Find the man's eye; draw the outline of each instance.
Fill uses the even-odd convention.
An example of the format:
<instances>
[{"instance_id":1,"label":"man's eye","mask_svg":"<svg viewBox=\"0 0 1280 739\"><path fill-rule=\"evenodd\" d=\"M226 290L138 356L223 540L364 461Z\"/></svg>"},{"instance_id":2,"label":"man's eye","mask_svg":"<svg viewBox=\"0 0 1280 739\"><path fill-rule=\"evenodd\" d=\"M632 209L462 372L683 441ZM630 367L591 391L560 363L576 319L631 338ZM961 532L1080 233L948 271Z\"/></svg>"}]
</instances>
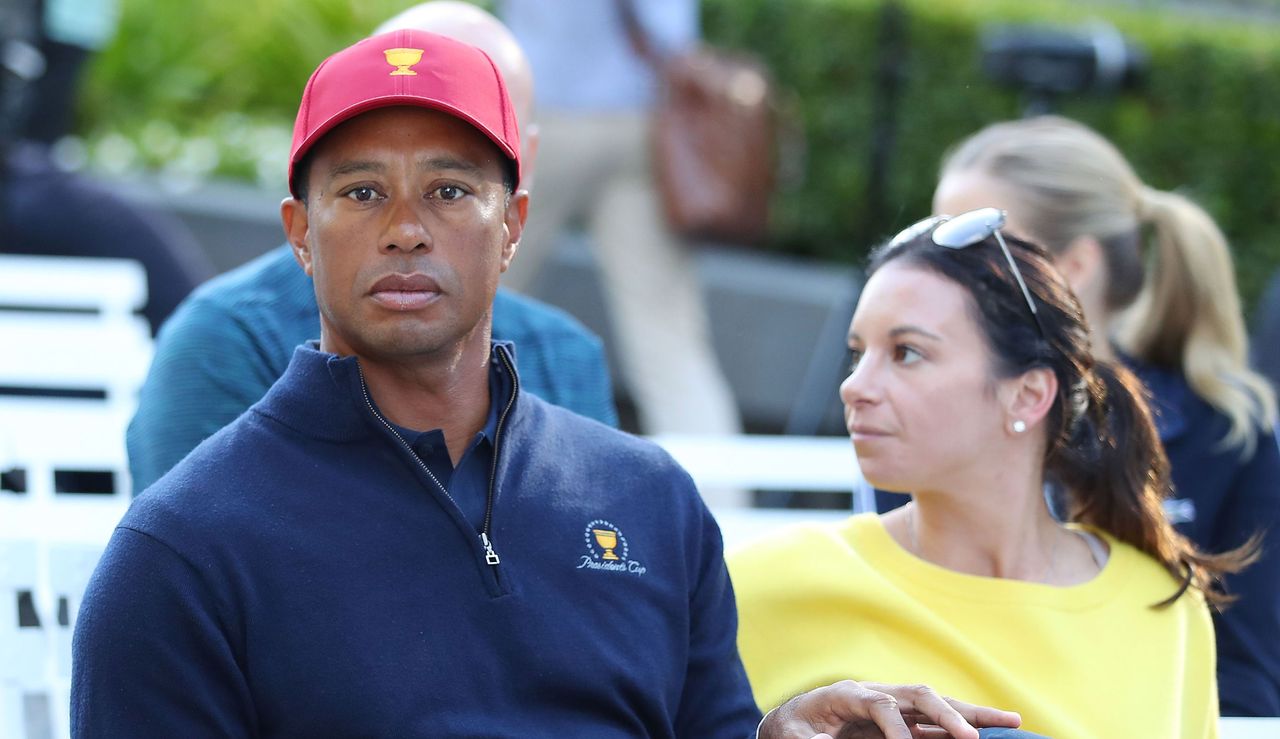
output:
<instances>
[{"instance_id":1,"label":"man's eye","mask_svg":"<svg viewBox=\"0 0 1280 739\"><path fill-rule=\"evenodd\" d=\"M378 192L370 187L355 187L347 193L347 197L360 202L370 202L378 198Z\"/></svg>"},{"instance_id":2,"label":"man's eye","mask_svg":"<svg viewBox=\"0 0 1280 739\"><path fill-rule=\"evenodd\" d=\"M445 201L453 201L462 198L467 192L460 187L455 185L443 185L435 191L438 198Z\"/></svg>"}]
</instances>

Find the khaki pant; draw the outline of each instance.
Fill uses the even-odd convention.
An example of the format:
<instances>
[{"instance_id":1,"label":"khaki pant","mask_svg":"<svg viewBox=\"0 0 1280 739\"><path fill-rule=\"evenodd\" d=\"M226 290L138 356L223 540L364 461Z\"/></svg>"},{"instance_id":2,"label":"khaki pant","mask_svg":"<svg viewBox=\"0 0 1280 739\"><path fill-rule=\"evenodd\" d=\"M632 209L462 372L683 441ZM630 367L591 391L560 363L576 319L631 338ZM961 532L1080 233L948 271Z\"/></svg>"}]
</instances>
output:
<instances>
[{"instance_id":1,"label":"khaki pant","mask_svg":"<svg viewBox=\"0 0 1280 739\"><path fill-rule=\"evenodd\" d=\"M542 135L536 159L529 217L513 267L504 277L505 284L517 290L527 290L568 222L586 223L602 278L603 291L620 355L614 359L635 403L644 433L740 433L741 425L738 411L711 344L702 298L691 255L665 225L649 168L647 115L640 113L565 115L544 113L537 118Z\"/></svg>"}]
</instances>

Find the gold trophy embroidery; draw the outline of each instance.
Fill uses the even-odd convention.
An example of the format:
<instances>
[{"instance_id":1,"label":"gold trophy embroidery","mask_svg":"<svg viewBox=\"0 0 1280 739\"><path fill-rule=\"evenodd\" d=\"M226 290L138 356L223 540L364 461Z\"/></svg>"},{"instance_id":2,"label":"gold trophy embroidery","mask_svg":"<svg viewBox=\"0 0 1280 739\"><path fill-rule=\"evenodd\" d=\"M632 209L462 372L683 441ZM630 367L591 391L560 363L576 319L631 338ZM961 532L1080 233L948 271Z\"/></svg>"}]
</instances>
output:
<instances>
[{"instance_id":1,"label":"gold trophy embroidery","mask_svg":"<svg viewBox=\"0 0 1280 739\"><path fill-rule=\"evenodd\" d=\"M604 549L603 560L616 561L620 559L612 550L617 547L618 535L616 531L600 529L592 529L595 540L600 547Z\"/></svg>"},{"instance_id":2,"label":"gold trophy embroidery","mask_svg":"<svg viewBox=\"0 0 1280 739\"><path fill-rule=\"evenodd\" d=\"M411 48L393 48L384 50L384 54L388 63L397 68L389 74L392 76L403 75L417 76L417 73L409 68L421 61L423 50Z\"/></svg>"}]
</instances>

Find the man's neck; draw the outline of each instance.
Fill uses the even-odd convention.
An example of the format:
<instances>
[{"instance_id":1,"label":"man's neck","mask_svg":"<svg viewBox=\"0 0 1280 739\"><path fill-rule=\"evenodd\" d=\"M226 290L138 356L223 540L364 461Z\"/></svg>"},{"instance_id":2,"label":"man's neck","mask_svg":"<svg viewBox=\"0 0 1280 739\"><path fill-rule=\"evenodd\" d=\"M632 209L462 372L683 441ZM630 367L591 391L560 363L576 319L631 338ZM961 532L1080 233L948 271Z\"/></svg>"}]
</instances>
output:
<instances>
[{"instance_id":1,"label":"man's neck","mask_svg":"<svg viewBox=\"0 0 1280 739\"><path fill-rule=\"evenodd\" d=\"M456 465L476 434L484 428L489 412L489 342L470 342L468 346L449 356L431 360L415 359L405 362L386 361L378 358L359 356L361 370L371 396L383 415L397 425L419 431L442 429L452 463Z\"/></svg>"}]
</instances>

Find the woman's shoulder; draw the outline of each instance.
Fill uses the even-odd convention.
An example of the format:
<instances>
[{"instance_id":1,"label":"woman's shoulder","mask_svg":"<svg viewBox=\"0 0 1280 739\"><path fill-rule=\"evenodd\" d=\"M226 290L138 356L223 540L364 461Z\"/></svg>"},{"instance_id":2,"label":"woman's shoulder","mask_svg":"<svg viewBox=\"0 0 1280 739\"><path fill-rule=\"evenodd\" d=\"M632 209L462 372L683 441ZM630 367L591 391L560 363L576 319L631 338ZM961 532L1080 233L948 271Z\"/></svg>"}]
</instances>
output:
<instances>
[{"instance_id":1,"label":"woman's shoulder","mask_svg":"<svg viewBox=\"0 0 1280 739\"><path fill-rule=\"evenodd\" d=\"M731 547L726 553L726 560L737 588L739 581L748 587L754 582L788 580L794 581L796 574L805 572L816 573L826 572L834 566L847 567L850 562L861 557L858 551L862 539L873 538L877 528L884 531L876 514L859 514L837 521L819 521L789 524Z\"/></svg>"},{"instance_id":2,"label":"woman's shoulder","mask_svg":"<svg viewBox=\"0 0 1280 739\"><path fill-rule=\"evenodd\" d=\"M1117 567L1123 576L1111 579L1120 589L1116 595L1150 607L1163 602L1178 591L1182 582L1153 556L1103 530L1091 527L1080 527L1104 540L1110 553L1106 567ZM1152 609L1154 613L1169 611L1180 613L1203 614L1206 624L1209 615L1203 594L1194 588L1188 588L1186 592L1171 604L1165 607Z\"/></svg>"}]
</instances>

